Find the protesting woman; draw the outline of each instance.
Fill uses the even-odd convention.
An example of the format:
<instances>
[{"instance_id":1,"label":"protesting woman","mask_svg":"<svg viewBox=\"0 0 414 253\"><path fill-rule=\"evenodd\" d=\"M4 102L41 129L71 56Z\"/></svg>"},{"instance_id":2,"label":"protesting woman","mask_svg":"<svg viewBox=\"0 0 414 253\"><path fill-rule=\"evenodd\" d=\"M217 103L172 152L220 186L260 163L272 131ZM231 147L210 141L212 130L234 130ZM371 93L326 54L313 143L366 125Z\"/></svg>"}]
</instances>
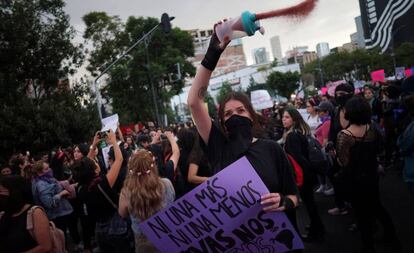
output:
<instances>
[{"instance_id":1,"label":"protesting woman","mask_svg":"<svg viewBox=\"0 0 414 253\"><path fill-rule=\"evenodd\" d=\"M42 253L49 252L52 248L52 244L49 227L49 220L42 208L33 208L32 215L33 229L31 234L27 227L28 212L32 210L32 198L31 193L28 189L28 183L23 177L17 176L6 176L0 178L0 251L9 253L26 252L37 252Z\"/></svg>"},{"instance_id":2,"label":"protesting woman","mask_svg":"<svg viewBox=\"0 0 414 253\"><path fill-rule=\"evenodd\" d=\"M78 196L81 202L86 204L88 216L92 219L96 219L96 224L95 233L97 242L101 252L105 253L106 252L130 252L129 237L112 237L109 232L111 220L118 209L113 206L118 203L119 197L115 190L113 189L119 174L123 160L121 151L117 143L115 134L111 129L106 138L108 144L113 146L115 159L106 175L101 175L100 168L95 161L87 157L83 158L74 165L78 168L79 174L79 185Z\"/></svg>"},{"instance_id":3,"label":"protesting woman","mask_svg":"<svg viewBox=\"0 0 414 253\"><path fill-rule=\"evenodd\" d=\"M265 211L283 211L294 210L297 204L297 199L296 195L297 191L292 171L288 161L280 146L275 142L271 140L261 139L255 137L255 129L260 129L256 114L247 96L241 93L229 93L220 103L218 115L219 117L218 124L213 123L204 104L204 100L209 82L211 76L220 57L226 46L226 43L220 43L215 33L213 33L208 50L198 70L189 93L188 104L191 110L195 124L200 135L211 166L214 174L223 169L243 156L246 156L270 192L262 196L261 202Z\"/></svg>"},{"instance_id":4,"label":"protesting woman","mask_svg":"<svg viewBox=\"0 0 414 253\"><path fill-rule=\"evenodd\" d=\"M174 187L169 179L160 177L158 173L156 163L154 157L150 151L142 150L132 155L128 164L128 174L121 192L119 203L119 213L123 218L131 217L132 227L135 237L135 252L149 253L158 252L154 245L151 244L142 233L138 225L141 222L147 219L174 201L175 197Z\"/></svg>"},{"instance_id":5,"label":"protesting woman","mask_svg":"<svg viewBox=\"0 0 414 253\"><path fill-rule=\"evenodd\" d=\"M377 172L378 166L377 156L380 150L381 133L376 129L371 121L371 109L369 104L361 97L353 97L345 104L345 119L349 121L349 126L345 129L338 133L337 144L337 155L341 170L337 177L343 192L345 192L353 207L360 232L363 248L362 252L375 252L374 241L374 230L376 218L380 221L384 227L385 239L390 245L397 249L401 248L393 223L389 214L381 203L379 194L379 177Z\"/></svg>"},{"instance_id":6,"label":"protesting woman","mask_svg":"<svg viewBox=\"0 0 414 253\"><path fill-rule=\"evenodd\" d=\"M289 155L299 164L303 171L303 184L300 188L300 195L305 205L309 215L310 220L309 233L303 236L303 240L308 242L317 241L322 241L324 236L324 226L318 212L314 198L313 191L316 181L316 174L309 161L309 156L307 136L311 134L310 128L296 109L292 108L287 108L283 115L282 121L285 128L285 133L283 137L284 141L284 148L287 154Z\"/></svg>"}]
</instances>

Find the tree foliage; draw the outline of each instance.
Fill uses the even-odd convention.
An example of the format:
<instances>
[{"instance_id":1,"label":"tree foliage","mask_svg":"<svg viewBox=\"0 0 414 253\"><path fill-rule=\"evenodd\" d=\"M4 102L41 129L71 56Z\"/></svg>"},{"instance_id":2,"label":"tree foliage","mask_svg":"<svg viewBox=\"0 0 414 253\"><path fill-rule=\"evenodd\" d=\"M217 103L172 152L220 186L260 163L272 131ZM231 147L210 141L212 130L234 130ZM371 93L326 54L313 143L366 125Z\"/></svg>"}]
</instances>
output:
<instances>
[{"instance_id":1,"label":"tree foliage","mask_svg":"<svg viewBox=\"0 0 414 253\"><path fill-rule=\"evenodd\" d=\"M278 95L288 98L290 98L290 96L299 86L300 74L297 72L289 72L291 71L284 73L275 71L275 72L270 73L267 80L266 85L277 92Z\"/></svg>"},{"instance_id":2,"label":"tree foliage","mask_svg":"<svg viewBox=\"0 0 414 253\"><path fill-rule=\"evenodd\" d=\"M163 33L162 29L157 29L144 44L139 45L129 53L129 57L121 61L109 71L109 82L101 91L104 97L111 98L114 111L119 114L125 123L150 120L155 121L155 108L151 91L151 82L154 86L158 105L161 114L166 113L167 107L163 105L169 102L170 98L180 92L184 84L183 79L195 75L195 68L186 59L194 54L192 37L186 32L174 27L167 38ZM116 16L109 16L103 12L92 12L82 17L86 25L85 39L92 42L95 48L91 53L89 71L95 75L100 73L100 66L104 66L114 60L137 40L159 23L157 19L130 16L125 24ZM177 62L181 67L181 73L182 79L177 80Z\"/></svg>"},{"instance_id":3,"label":"tree foliage","mask_svg":"<svg viewBox=\"0 0 414 253\"><path fill-rule=\"evenodd\" d=\"M231 86L229 82L223 82L223 83L218 93L216 98L219 105L221 103L228 93L232 92L233 91Z\"/></svg>"},{"instance_id":4,"label":"tree foliage","mask_svg":"<svg viewBox=\"0 0 414 253\"><path fill-rule=\"evenodd\" d=\"M394 67L392 58L390 52L381 54L379 49L366 50L364 49L359 49L352 52L347 52L333 53L320 60L320 62L315 61L305 65L303 73L308 74L313 74L316 78L316 86L322 87L329 81L335 81L341 79L350 80L354 79L359 80L370 80L370 73L375 70L384 69L387 75L394 75ZM395 49L395 56L396 66L403 66L409 68L414 66L414 43L407 42ZM321 70L324 81L323 85L321 82Z\"/></svg>"},{"instance_id":5,"label":"tree foliage","mask_svg":"<svg viewBox=\"0 0 414 253\"><path fill-rule=\"evenodd\" d=\"M82 45L74 46L71 41L76 33L69 24L69 18L63 10L64 1L58 0L42 0L22 1L2 1L0 5L0 117L3 121L0 125L0 150L1 156L6 157L13 152L27 150L34 152L46 150L59 145L66 145L86 140L96 129L97 115L90 106L84 104L84 97L88 94L88 90L80 84L76 84L71 88L67 81L68 77L83 61Z\"/></svg>"}]
</instances>

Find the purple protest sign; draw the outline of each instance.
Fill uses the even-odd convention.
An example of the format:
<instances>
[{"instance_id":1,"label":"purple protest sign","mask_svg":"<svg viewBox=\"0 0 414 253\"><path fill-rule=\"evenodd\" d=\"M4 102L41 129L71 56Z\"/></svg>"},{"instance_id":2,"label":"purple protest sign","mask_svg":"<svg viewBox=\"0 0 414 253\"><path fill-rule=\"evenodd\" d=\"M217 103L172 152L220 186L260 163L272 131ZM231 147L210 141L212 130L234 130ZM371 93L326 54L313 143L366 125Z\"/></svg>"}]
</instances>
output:
<instances>
[{"instance_id":1,"label":"purple protest sign","mask_svg":"<svg viewBox=\"0 0 414 253\"><path fill-rule=\"evenodd\" d=\"M149 240L162 252L182 252L188 253L193 252L260 253L281 253L295 249L304 249L303 243L284 213L280 212L265 213L260 204L260 196L268 192L268 190L247 159L243 157L212 177L208 180L152 217L141 223L140 227Z\"/></svg>"}]
</instances>

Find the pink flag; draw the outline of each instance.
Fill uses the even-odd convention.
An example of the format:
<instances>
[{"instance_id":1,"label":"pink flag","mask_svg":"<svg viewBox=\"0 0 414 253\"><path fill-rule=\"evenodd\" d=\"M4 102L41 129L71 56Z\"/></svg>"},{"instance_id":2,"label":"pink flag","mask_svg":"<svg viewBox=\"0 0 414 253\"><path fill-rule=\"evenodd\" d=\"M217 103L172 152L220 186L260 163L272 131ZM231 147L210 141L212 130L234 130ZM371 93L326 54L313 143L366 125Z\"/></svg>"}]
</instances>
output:
<instances>
[{"instance_id":1,"label":"pink flag","mask_svg":"<svg viewBox=\"0 0 414 253\"><path fill-rule=\"evenodd\" d=\"M379 70L371 72L371 77L373 82L377 82L377 81L381 82L385 82L385 74L384 69L380 69L382 70Z\"/></svg>"},{"instance_id":2,"label":"pink flag","mask_svg":"<svg viewBox=\"0 0 414 253\"><path fill-rule=\"evenodd\" d=\"M405 76L408 77L412 75L413 73L412 74L412 69L406 69L405 72Z\"/></svg>"}]
</instances>

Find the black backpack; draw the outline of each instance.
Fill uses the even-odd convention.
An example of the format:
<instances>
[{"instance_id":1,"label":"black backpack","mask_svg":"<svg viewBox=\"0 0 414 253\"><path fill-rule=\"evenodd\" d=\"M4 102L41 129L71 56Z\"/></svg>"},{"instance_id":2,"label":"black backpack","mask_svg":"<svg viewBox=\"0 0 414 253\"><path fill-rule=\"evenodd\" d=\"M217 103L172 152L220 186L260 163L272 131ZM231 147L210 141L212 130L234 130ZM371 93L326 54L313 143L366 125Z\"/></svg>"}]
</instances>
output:
<instances>
[{"instance_id":1,"label":"black backpack","mask_svg":"<svg viewBox=\"0 0 414 253\"><path fill-rule=\"evenodd\" d=\"M319 173L325 173L329 166L329 160L328 156L322 148L321 144L319 143L317 139L310 135L307 136L308 146L308 153L309 161L311 165L312 169Z\"/></svg>"}]
</instances>

